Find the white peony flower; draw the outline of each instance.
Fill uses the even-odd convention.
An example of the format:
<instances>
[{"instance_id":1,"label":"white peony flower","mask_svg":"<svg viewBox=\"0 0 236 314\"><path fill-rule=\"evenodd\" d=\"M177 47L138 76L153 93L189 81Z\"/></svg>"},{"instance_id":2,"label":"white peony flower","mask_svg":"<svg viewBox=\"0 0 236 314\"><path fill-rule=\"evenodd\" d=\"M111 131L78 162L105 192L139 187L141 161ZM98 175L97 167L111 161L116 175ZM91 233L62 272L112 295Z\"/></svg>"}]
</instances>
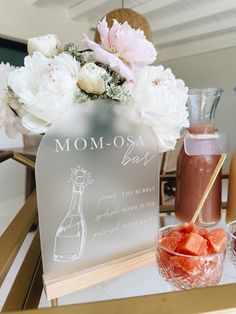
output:
<instances>
[{"instance_id":1,"label":"white peony flower","mask_svg":"<svg viewBox=\"0 0 236 314\"><path fill-rule=\"evenodd\" d=\"M86 64L81 68L79 75L78 81L78 85L80 89L86 91L84 92L100 95L104 93L106 88L106 86L105 81L103 77L106 73L105 69L102 68L98 66L95 63L91 62Z\"/></svg>"},{"instance_id":2,"label":"white peony flower","mask_svg":"<svg viewBox=\"0 0 236 314\"><path fill-rule=\"evenodd\" d=\"M135 106L143 121L152 128L156 136L160 154L161 153L175 148L176 141L180 136L180 132L183 127L187 127L189 126L187 109L186 104L188 96L188 89L182 80L176 79L170 69L164 69L163 66L146 66L136 72L136 78L133 91Z\"/></svg>"},{"instance_id":3,"label":"white peony flower","mask_svg":"<svg viewBox=\"0 0 236 314\"><path fill-rule=\"evenodd\" d=\"M0 64L0 101L5 101L7 96L7 92L8 80L9 73L15 70L15 67L10 65L9 63L4 64L2 61Z\"/></svg>"},{"instance_id":4,"label":"white peony flower","mask_svg":"<svg viewBox=\"0 0 236 314\"><path fill-rule=\"evenodd\" d=\"M1 63L0 66L0 127L4 127L5 131L8 136L13 138L16 137L17 133L19 132L24 133L24 129L21 124L20 120L14 112L9 105L10 101L8 98L7 88L8 84L8 79L10 72L14 71L16 67L10 66L9 62L7 64Z\"/></svg>"},{"instance_id":5,"label":"white peony flower","mask_svg":"<svg viewBox=\"0 0 236 314\"><path fill-rule=\"evenodd\" d=\"M61 44L57 37L56 36L52 34L48 34L48 35L37 37L33 37L35 38L28 39L28 44L27 46L28 54L31 55L35 52L37 51L41 52L44 56L48 57L52 57L59 54L62 50Z\"/></svg>"},{"instance_id":6,"label":"white peony flower","mask_svg":"<svg viewBox=\"0 0 236 314\"><path fill-rule=\"evenodd\" d=\"M24 67L19 68L10 73L8 82L10 87L19 98L22 105L22 107L19 113L22 119L22 124L31 131L37 133L42 133L46 132L48 127L69 109L74 103L74 94L77 88L77 83L80 65L75 59L68 54L63 53L53 58L46 58L41 52L36 52L31 56L26 56L24 63Z\"/></svg>"}]
</instances>

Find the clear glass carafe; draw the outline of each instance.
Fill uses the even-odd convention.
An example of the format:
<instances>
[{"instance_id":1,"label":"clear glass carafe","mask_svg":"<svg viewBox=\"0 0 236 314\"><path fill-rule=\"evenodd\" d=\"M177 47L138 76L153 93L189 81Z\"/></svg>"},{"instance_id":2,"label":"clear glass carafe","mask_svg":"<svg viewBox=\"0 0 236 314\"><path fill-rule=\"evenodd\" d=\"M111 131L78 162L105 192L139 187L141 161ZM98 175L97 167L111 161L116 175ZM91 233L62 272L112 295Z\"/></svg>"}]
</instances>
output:
<instances>
[{"instance_id":1,"label":"clear glass carafe","mask_svg":"<svg viewBox=\"0 0 236 314\"><path fill-rule=\"evenodd\" d=\"M177 219L184 221L190 221L201 199L205 189L219 160L220 156L218 155L202 155L190 156L185 153L184 146L179 155L177 163L176 184L175 211ZM217 106L223 90L218 88L208 88L206 89L190 89L188 103L189 115L190 123L189 132L193 134L205 134L214 133L214 119ZM221 219L221 172L220 172L205 202L196 222L200 225L205 226L210 226L215 224Z\"/></svg>"}]
</instances>

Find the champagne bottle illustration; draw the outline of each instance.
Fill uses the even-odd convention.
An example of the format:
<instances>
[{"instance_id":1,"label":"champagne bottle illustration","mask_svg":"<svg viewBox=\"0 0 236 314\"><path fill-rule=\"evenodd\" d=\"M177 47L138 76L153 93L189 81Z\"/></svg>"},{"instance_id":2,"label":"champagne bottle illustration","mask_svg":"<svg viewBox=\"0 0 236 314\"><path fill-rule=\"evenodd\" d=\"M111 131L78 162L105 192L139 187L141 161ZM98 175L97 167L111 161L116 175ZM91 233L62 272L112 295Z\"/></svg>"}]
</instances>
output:
<instances>
[{"instance_id":1,"label":"champagne bottle illustration","mask_svg":"<svg viewBox=\"0 0 236 314\"><path fill-rule=\"evenodd\" d=\"M93 182L90 173L79 166L75 167L77 168L72 168L71 171L72 193L70 205L68 210L64 218L58 228L56 232L54 244L54 252L53 259L56 261L60 261L69 262L78 259L82 257L84 253L84 249L87 233L87 227L83 212L83 196L85 187Z\"/></svg>"}]
</instances>

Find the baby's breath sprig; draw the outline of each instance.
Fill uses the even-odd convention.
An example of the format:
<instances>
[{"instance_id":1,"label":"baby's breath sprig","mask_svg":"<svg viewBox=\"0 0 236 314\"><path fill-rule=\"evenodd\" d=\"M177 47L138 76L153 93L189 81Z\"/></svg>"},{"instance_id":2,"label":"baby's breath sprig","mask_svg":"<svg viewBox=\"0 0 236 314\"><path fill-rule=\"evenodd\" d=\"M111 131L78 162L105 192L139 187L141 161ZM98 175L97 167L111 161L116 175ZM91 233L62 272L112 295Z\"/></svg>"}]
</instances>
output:
<instances>
[{"instance_id":1,"label":"baby's breath sprig","mask_svg":"<svg viewBox=\"0 0 236 314\"><path fill-rule=\"evenodd\" d=\"M79 61L80 55L81 53L79 48L79 44L75 43L71 42L73 43L69 43L64 46L64 52L68 53L69 54L73 57L78 61Z\"/></svg>"},{"instance_id":2,"label":"baby's breath sprig","mask_svg":"<svg viewBox=\"0 0 236 314\"><path fill-rule=\"evenodd\" d=\"M122 103L125 103L129 101L131 97L131 92L129 88L123 85L117 85L113 83L112 83L108 85L105 92L108 98L118 101Z\"/></svg>"}]
</instances>

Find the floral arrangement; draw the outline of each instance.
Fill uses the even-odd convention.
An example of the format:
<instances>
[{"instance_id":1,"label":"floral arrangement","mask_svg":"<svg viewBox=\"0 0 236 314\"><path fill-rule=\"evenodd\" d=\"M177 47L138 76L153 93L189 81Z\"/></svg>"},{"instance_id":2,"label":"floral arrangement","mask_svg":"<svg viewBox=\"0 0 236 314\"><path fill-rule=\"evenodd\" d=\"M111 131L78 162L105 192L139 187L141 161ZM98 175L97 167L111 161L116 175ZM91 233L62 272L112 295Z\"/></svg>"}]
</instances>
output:
<instances>
[{"instance_id":1,"label":"floral arrangement","mask_svg":"<svg viewBox=\"0 0 236 314\"><path fill-rule=\"evenodd\" d=\"M81 52L77 43L67 43L63 49L59 41L55 35L49 35L28 39L28 54L25 58L23 67L16 68L8 64L0 63L0 127L4 127L8 136L15 137L18 132L25 133L29 132L38 134L47 132L48 128L68 110L74 106L89 100L102 99L109 99L132 106L136 114L143 122L152 127L157 139L160 152L173 149L182 128L188 126L188 117L186 106L188 90L183 81L176 78L169 68L165 70L162 66L150 66L156 59L157 53L152 43L147 40L142 30L134 30L127 23L121 24L115 20L110 30L105 18L97 24L101 39L100 46L86 36L84 41L88 49Z\"/></svg>"}]
</instances>

